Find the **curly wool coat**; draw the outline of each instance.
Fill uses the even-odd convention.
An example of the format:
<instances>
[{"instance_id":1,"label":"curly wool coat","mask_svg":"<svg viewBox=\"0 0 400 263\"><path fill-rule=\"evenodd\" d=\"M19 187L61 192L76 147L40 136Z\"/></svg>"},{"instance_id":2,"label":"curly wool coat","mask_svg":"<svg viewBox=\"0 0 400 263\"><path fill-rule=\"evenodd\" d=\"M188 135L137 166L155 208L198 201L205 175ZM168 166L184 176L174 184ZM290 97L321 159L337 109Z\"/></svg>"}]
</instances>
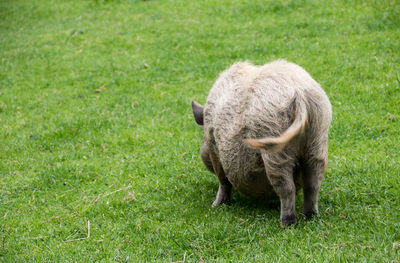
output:
<instances>
[{"instance_id":1,"label":"curly wool coat","mask_svg":"<svg viewBox=\"0 0 400 263\"><path fill-rule=\"evenodd\" d=\"M255 66L247 62L237 62L221 74L211 89L204 107L195 102L191 102L196 122L204 128L201 150L201 156L206 167L217 175L220 185L214 205L230 201L230 193L232 186L245 195L256 198L269 199L278 196L281 202L281 222L283 226L295 223L295 197L298 190L303 186L304 196L304 205L303 214L308 218L318 212L318 193L327 163L328 133L331 120L331 105L324 91L314 79L300 66L283 60L279 60L260 66Z\"/></svg>"}]
</instances>

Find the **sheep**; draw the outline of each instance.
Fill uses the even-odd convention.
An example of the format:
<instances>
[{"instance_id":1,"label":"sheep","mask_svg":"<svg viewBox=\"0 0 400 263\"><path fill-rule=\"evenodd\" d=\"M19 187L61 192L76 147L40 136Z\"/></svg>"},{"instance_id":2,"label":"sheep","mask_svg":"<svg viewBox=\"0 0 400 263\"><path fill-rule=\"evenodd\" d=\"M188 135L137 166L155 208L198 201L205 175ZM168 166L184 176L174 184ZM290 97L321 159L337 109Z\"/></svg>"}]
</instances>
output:
<instances>
[{"instance_id":1,"label":"sheep","mask_svg":"<svg viewBox=\"0 0 400 263\"><path fill-rule=\"evenodd\" d=\"M280 221L283 228L296 223L295 200L297 192L303 187L304 198L303 215L307 220L318 213L318 194L327 165L328 143L328 133L332 112L330 101L322 88L302 67L284 60L277 60L261 66L255 66L248 62L238 62L220 74L210 91L204 107L193 100L191 104L194 117L197 124L204 127L200 152L202 160L208 170L216 174L219 181L219 187L213 206L230 202L232 186L244 195L254 198L268 200L275 198L280 198Z\"/></svg>"}]
</instances>

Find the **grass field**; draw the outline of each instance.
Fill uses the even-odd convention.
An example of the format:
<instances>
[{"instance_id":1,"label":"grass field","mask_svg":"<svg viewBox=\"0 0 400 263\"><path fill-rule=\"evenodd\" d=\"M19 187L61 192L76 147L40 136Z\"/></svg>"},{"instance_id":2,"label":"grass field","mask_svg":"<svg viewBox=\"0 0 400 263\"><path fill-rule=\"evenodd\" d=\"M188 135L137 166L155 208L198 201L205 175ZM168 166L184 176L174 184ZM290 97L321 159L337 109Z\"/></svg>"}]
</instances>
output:
<instances>
[{"instance_id":1,"label":"grass field","mask_svg":"<svg viewBox=\"0 0 400 263\"><path fill-rule=\"evenodd\" d=\"M0 9L0 262L347 262L400 262L400 1L254 0L186 1L180 0L119 1L93 0L79 1L55 0L43 1L1 0ZM252 201L234 192L232 205L211 209L218 185L217 180L201 163L199 149L202 131L194 122L190 107L191 98L204 103L209 90L220 72L236 61L248 60L256 64L262 64L277 58L285 58L302 66L325 88L333 107L333 120L330 132L329 166L320 194L320 216L310 221L299 220L296 226L284 230L279 225L279 206ZM297 197L297 212L302 210L302 194Z\"/></svg>"}]
</instances>

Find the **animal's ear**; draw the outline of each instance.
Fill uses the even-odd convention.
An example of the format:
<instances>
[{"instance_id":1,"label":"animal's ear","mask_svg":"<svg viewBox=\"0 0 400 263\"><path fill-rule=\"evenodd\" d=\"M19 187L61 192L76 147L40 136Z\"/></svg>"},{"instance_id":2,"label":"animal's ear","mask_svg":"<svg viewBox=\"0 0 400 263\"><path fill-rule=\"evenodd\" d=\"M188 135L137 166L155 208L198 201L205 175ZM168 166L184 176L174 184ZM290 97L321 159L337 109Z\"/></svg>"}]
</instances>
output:
<instances>
[{"instance_id":1,"label":"animal's ear","mask_svg":"<svg viewBox=\"0 0 400 263\"><path fill-rule=\"evenodd\" d=\"M191 103L193 113L195 120L197 124L202 126L203 124L203 107L198 103L192 100Z\"/></svg>"}]
</instances>

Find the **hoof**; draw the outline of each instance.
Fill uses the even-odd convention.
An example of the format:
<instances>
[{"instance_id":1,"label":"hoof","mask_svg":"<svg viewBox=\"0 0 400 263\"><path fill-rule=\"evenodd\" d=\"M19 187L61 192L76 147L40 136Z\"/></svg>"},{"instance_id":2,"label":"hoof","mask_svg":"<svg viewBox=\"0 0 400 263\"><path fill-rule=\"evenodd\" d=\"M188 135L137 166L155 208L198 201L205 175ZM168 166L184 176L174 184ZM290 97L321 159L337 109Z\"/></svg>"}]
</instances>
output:
<instances>
[{"instance_id":1,"label":"hoof","mask_svg":"<svg viewBox=\"0 0 400 263\"><path fill-rule=\"evenodd\" d=\"M222 204L226 204L229 205L230 203L230 199L224 199L220 200L215 200L212 205L212 207L215 207Z\"/></svg>"},{"instance_id":2,"label":"hoof","mask_svg":"<svg viewBox=\"0 0 400 263\"><path fill-rule=\"evenodd\" d=\"M303 218L306 220L310 220L313 217L319 214L318 213L317 211L303 211L302 216L303 214Z\"/></svg>"},{"instance_id":3,"label":"hoof","mask_svg":"<svg viewBox=\"0 0 400 263\"><path fill-rule=\"evenodd\" d=\"M216 200L212 203L212 207L215 207L221 204L221 202L217 202L217 200Z\"/></svg>"},{"instance_id":4,"label":"hoof","mask_svg":"<svg viewBox=\"0 0 400 263\"><path fill-rule=\"evenodd\" d=\"M285 228L289 226L294 225L296 222L296 217L293 213L293 215L283 216L285 217L281 218L281 225L284 229Z\"/></svg>"},{"instance_id":5,"label":"hoof","mask_svg":"<svg viewBox=\"0 0 400 263\"><path fill-rule=\"evenodd\" d=\"M225 190L220 186L218 191L217 194L216 198L212 205L212 207L214 207L224 203L227 204L229 204L231 199L230 191L227 191Z\"/></svg>"}]
</instances>

